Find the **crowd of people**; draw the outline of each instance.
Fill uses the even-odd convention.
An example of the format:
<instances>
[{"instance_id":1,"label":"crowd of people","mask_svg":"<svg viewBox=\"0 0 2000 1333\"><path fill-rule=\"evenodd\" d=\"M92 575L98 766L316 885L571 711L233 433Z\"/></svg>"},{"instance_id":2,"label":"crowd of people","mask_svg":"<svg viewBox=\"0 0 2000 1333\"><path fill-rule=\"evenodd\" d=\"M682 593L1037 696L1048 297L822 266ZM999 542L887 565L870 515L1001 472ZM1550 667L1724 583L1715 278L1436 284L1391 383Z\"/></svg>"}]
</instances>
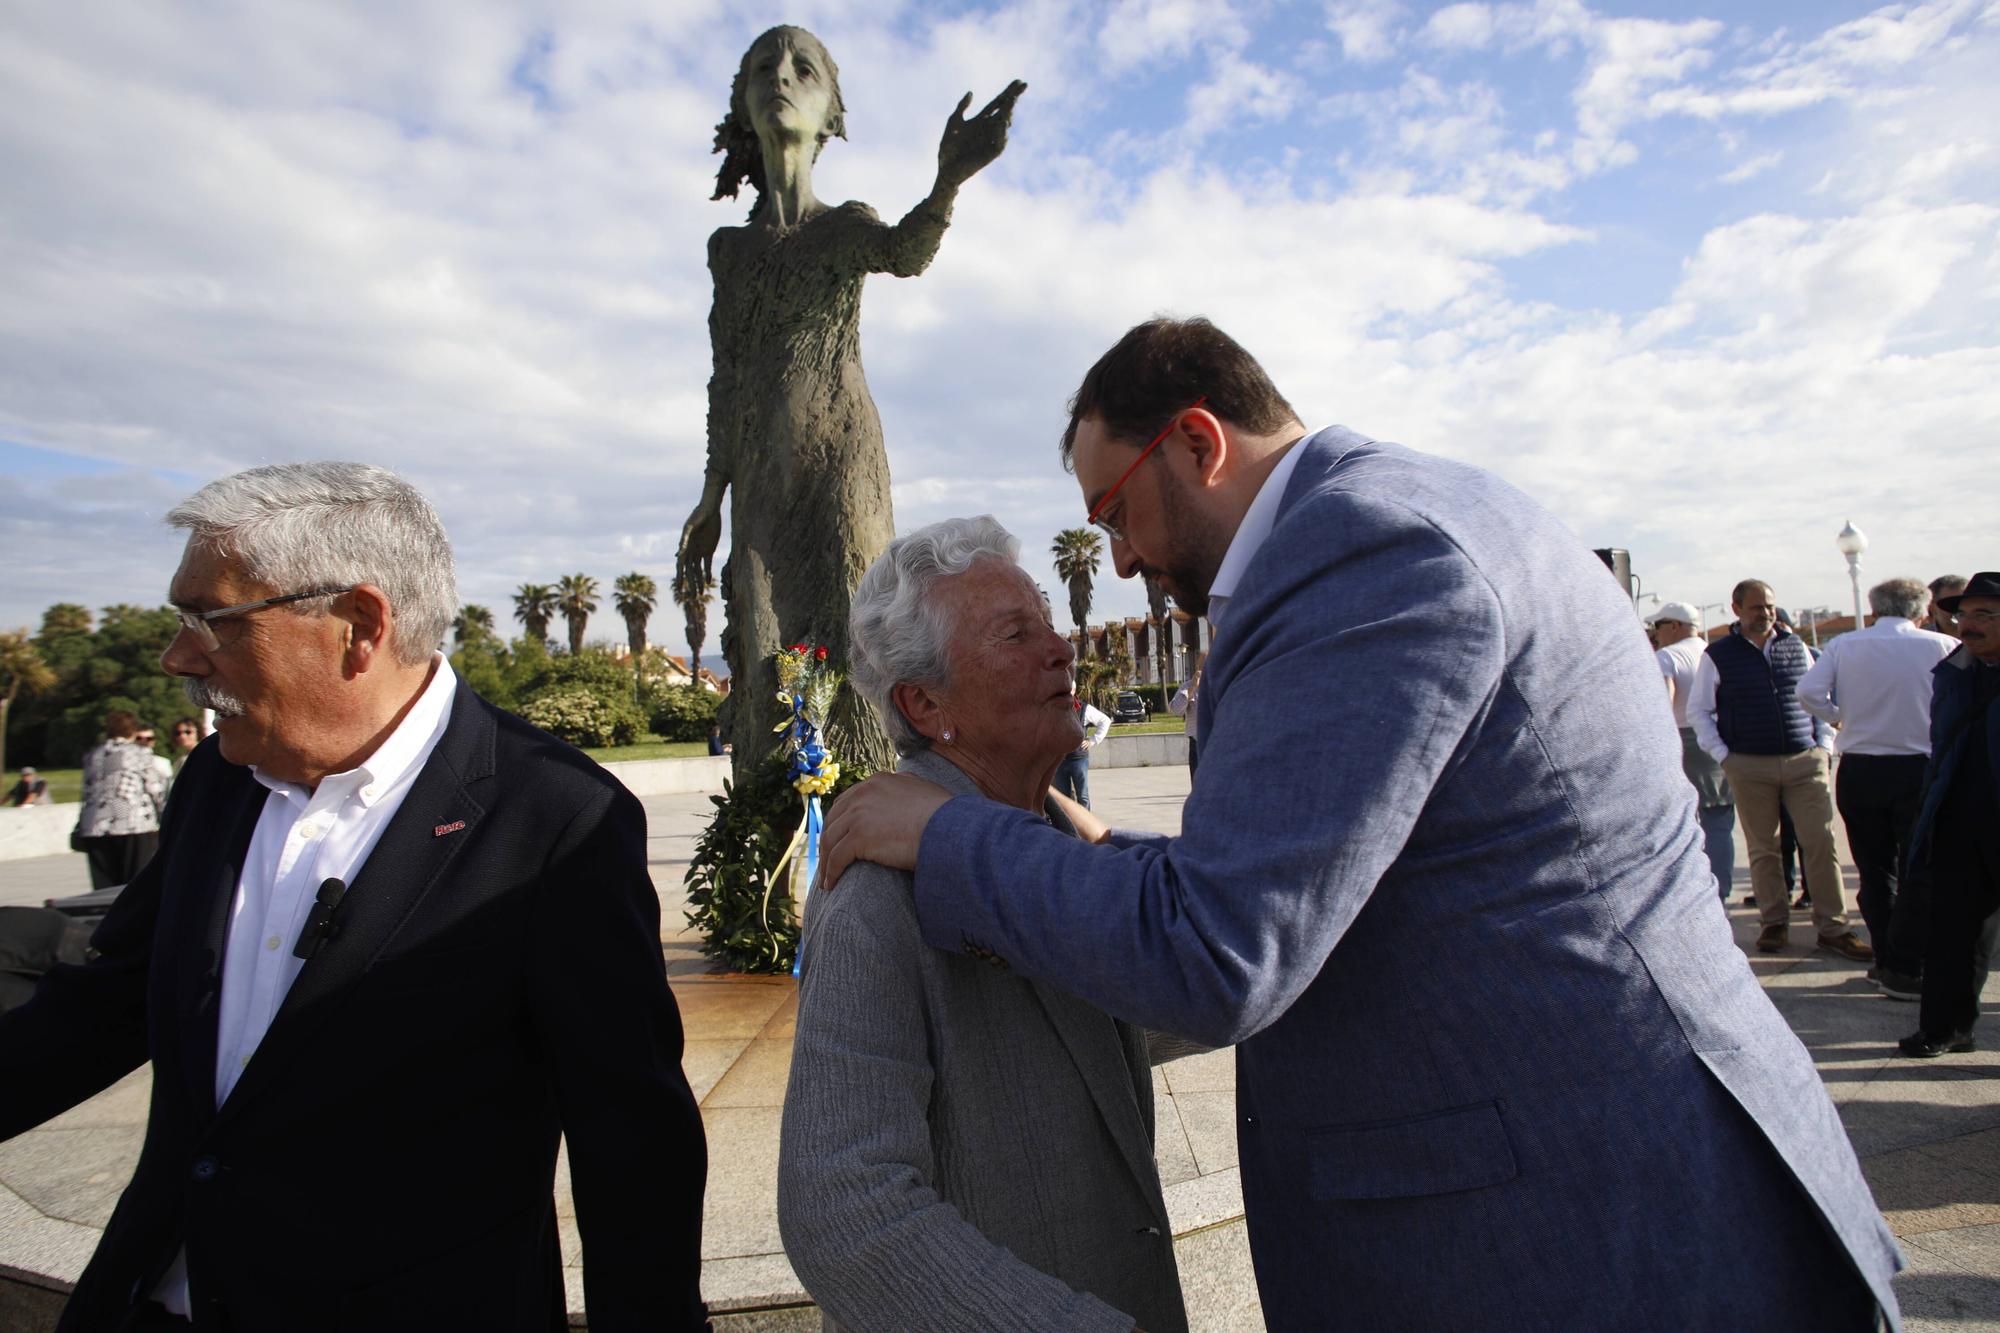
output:
<instances>
[{"instance_id":1,"label":"crowd of people","mask_svg":"<svg viewBox=\"0 0 2000 1333\"><path fill-rule=\"evenodd\" d=\"M1832 638L1821 652L1805 644L1763 580L1743 579L1731 593L1733 624L1704 636L1697 608L1686 602L1664 603L1646 619L1682 745L1682 770L1696 794L1700 822L1719 896L1726 903L1732 890L1734 827L1743 827L1760 927L1756 949L1777 954L1790 944L1790 911L1802 904L1812 911L1819 948L1870 965L1868 976L1891 1000L1920 1001L1918 1030L1897 1043L1900 1054L1921 1059L1973 1048L1978 1005L2000 927L1990 886L1981 889L1980 851L1957 825L1940 830L1919 815L1978 793L1990 777L1958 757L1974 744L1962 711L1940 731L1933 718L1934 695L1953 702L1963 673L1994 660L1983 593L2000 591L1995 575L1887 579L1867 593L1873 622ZM1857 906L1870 938L1865 943L1848 927L1833 821L1838 812L1858 878ZM1791 837L1804 854L1800 877L1818 888L1792 905L1784 862Z\"/></svg>"},{"instance_id":2,"label":"crowd of people","mask_svg":"<svg viewBox=\"0 0 2000 1333\"><path fill-rule=\"evenodd\" d=\"M956 518L898 537L861 577L850 626L853 685L878 712L901 760L832 803L811 895L778 1174L778 1214L791 1263L833 1328L1183 1329L1187 1322L1154 1155L1151 1063L1233 1045L1242 1190L1262 1309L1269 1326L1895 1329L1899 1256L1818 1073L1735 945L1726 912L1729 808L1746 830L1766 952L1790 947L1777 829L1789 808L1805 855L1818 946L1922 995L1916 1054L1968 1049L1994 918L2000 573L1935 597L1959 643L1916 628L1912 584L1877 588L1877 621L1811 661L1757 580L1738 586L1732 632L1702 641L1690 607L1655 617L1656 660L1597 559L1535 502L1484 471L1331 426L1310 431L1249 352L1207 321L1155 319L1130 330L1083 377L1061 450L1122 577L1151 574L1216 632L1187 708L1201 756L1177 836L1109 828L1056 781L1086 741L1068 642L996 521ZM272 465L213 481L167 516L188 538L170 590L182 627L161 661L217 726L185 761L145 862L77 962L56 967L0 1025L0 1139L42 1124L151 1060L153 1102L137 1169L64 1311L64 1330L562 1328L566 1315L552 1180L565 1144L592 1328L699 1328L705 1136L686 1076L639 801L588 758L475 696L437 651L458 603L450 546L431 504L395 475L358 463ZM99 780L148 807L161 781L130 718L110 719ZM1850 924L1831 851L1832 810L1849 820L1872 947ZM1342 723L1332 744L1299 732L1299 716ZM1830 796L1827 727L1844 755Z\"/></svg>"}]
</instances>

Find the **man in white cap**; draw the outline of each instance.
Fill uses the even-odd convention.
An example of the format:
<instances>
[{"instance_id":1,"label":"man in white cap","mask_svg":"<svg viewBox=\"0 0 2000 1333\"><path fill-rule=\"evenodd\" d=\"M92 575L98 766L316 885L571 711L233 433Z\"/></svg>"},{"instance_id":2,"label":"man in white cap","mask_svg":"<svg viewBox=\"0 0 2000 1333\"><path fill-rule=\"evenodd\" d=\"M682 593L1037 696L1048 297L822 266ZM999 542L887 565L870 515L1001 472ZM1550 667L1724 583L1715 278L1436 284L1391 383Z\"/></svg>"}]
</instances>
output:
<instances>
[{"instance_id":1,"label":"man in white cap","mask_svg":"<svg viewBox=\"0 0 2000 1333\"><path fill-rule=\"evenodd\" d=\"M1707 645L1700 632L1700 612L1689 603L1667 601L1646 619L1658 647L1655 655L1664 680L1673 718L1681 736L1683 772L1696 791L1705 847L1721 900L1726 903L1732 889L1735 811L1732 792L1719 764L1703 749L1686 715L1688 697Z\"/></svg>"}]
</instances>

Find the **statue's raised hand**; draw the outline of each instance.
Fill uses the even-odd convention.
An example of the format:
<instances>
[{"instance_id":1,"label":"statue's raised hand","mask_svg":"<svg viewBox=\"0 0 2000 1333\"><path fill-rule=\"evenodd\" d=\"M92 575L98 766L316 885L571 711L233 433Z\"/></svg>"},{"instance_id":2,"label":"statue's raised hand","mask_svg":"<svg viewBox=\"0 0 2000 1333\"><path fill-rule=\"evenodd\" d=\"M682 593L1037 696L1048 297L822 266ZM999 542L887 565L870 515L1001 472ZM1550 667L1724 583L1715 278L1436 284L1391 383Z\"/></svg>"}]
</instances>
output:
<instances>
[{"instance_id":1,"label":"statue's raised hand","mask_svg":"<svg viewBox=\"0 0 2000 1333\"><path fill-rule=\"evenodd\" d=\"M1004 148L1014 104L1027 85L1016 79L969 121L963 116L971 101L971 92L966 93L947 121L939 149L939 181L956 188L998 157Z\"/></svg>"}]
</instances>

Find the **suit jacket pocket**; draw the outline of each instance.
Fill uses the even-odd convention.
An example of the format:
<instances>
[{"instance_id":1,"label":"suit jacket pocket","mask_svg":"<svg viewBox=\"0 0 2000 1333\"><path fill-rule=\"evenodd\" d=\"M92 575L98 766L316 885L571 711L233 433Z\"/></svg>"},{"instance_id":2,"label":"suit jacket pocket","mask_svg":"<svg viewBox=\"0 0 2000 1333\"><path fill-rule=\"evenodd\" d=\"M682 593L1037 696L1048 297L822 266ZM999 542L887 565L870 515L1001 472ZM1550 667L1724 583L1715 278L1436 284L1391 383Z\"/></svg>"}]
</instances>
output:
<instances>
[{"instance_id":1,"label":"suit jacket pocket","mask_svg":"<svg viewBox=\"0 0 2000 1333\"><path fill-rule=\"evenodd\" d=\"M1420 1197L1472 1190L1506 1182L1519 1172L1497 1102L1490 1101L1398 1119L1332 1126L1307 1132L1307 1149L1312 1197L1317 1200L1354 1200Z\"/></svg>"}]
</instances>

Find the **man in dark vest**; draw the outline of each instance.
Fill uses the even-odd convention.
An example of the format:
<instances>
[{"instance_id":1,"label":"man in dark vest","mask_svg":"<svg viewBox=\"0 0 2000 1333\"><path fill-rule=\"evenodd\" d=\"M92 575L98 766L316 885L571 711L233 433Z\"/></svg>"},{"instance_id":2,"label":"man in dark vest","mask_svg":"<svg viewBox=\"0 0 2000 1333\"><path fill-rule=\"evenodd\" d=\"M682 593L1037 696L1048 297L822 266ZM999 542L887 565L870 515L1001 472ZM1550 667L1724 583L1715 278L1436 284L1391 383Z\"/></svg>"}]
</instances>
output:
<instances>
[{"instance_id":1,"label":"man in dark vest","mask_svg":"<svg viewBox=\"0 0 2000 1333\"><path fill-rule=\"evenodd\" d=\"M1789 944L1789 907L1780 864L1780 811L1788 811L1805 854L1804 874L1813 887L1812 910L1820 947L1858 962L1873 962L1873 950L1850 930L1843 906L1842 880L1835 849L1830 771L1833 729L1807 713L1798 700L1797 685L1812 663L1803 641L1778 623L1776 601L1768 584L1746 579L1734 588L1731 604L1738 621L1710 647L1697 671L1686 716L1705 750L1720 763L1729 781L1749 849L1752 884L1763 925L1756 945L1762 952L1778 952Z\"/></svg>"}]
</instances>

